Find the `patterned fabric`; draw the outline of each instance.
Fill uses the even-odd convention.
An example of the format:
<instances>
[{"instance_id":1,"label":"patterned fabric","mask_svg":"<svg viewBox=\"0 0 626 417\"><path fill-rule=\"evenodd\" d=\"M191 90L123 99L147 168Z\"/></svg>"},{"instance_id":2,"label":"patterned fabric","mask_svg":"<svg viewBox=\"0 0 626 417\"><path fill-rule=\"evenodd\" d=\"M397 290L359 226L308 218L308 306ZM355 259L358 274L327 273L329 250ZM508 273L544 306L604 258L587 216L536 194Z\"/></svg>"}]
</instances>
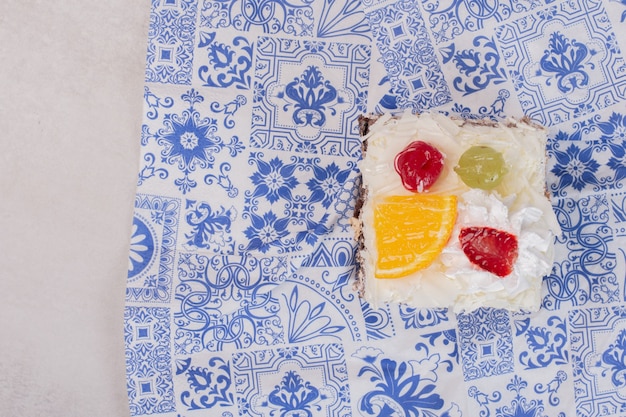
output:
<instances>
[{"instance_id":1,"label":"patterned fabric","mask_svg":"<svg viewBox=\"0 0 626 417\"><path fill-rule=\"evenodd\" d=\"M318 416L505 417L626 416L626 84L626 7L623 1L581 0L152 0L145 77L141 154L128 267L124 337L126 345L127 387L131 415L291 417ZM544 281L542 309L536 313L483 309L455 315L444 309L421 309L392 303L373 307L354 293L355 249L350 223L359 182L360 145L357 116L364 113L434 110L466 118L530 117L549 128L547 187L563 232L556 241L556 263Z\"/></svg>"}]
</instances>

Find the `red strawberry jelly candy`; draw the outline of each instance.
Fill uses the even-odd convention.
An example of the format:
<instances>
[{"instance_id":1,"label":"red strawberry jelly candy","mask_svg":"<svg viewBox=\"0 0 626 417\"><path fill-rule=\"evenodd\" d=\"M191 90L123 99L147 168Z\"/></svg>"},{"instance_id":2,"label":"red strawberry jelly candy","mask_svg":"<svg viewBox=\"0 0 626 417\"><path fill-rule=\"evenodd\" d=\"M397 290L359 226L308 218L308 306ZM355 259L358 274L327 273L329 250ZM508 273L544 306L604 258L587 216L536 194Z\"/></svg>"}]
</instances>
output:
<instances>
[{"instance_id":1,"label":"red strawberry jelly candy","mask_svg":"<svg viewBox=\"0 0 626 417\"><path fill-rule=\"evenodd\" d=\"M444 156L440 151L433 146L423 141L413 141L403 150L397 155L394 162L395 168L402 180L403 185L408 191L419 192L429 189L436 181L439 177L443 169Z\"/></svg>"},{"instance_id":2,"label":"red strawberry jelly candy","mask_svg":"<svg viewBox=\"0 0 626 417\"><path fill-rule=\"evenodd\" d=\"M493 228L487 227L466 227L461 230L459 238L463 251L471 262L479 267L500 277L504 277L508 275L513 271L513 267L518 256L518 242L516 236L510 233Z\"/></svg>"}]
</instances>

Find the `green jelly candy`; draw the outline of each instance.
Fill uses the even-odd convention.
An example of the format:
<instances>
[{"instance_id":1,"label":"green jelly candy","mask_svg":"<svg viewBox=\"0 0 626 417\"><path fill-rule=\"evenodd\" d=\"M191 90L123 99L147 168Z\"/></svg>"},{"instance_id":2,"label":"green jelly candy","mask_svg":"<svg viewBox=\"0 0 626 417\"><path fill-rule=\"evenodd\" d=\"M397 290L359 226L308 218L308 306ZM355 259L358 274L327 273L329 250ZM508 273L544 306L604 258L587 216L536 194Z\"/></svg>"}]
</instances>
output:
<instances>
[{"instance_id":1,"label":"green jelly candy","mask_svg":"<svg viewBox=\"0 0 626 417\"><path fill-rule=\"evenodd\" d=\"M501 153L488 146L473 146L463 153L459 160L458 164L454 169L465 184L472 188L476 188L486 190L491 190L499 185L507 171L504 159Z\"/></svg>"}]
</instances>

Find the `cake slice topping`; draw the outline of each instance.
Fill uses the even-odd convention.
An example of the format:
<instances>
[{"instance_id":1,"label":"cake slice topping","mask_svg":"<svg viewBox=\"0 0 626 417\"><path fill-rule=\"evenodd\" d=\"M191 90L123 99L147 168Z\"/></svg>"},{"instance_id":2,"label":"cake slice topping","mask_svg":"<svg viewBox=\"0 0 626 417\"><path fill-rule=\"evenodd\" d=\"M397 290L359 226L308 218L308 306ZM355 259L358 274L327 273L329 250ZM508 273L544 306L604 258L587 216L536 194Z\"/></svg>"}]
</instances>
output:
<instances>
[{"instance_id":1,"label":"cake slice topping","mask_svg":"<svg viewBox=\"0 0 626 417\"><path fill-rule=\"evenodd\" d=\"M444 166L444 156L439 150L430 144L419 140L409 143L395 158L394 164L396 170L400 176L404 187L408 190L414 192L421 192L429 189L437 180L441 174Z\"/></svg>"},{"instance_id":2,"label":"cake slice topping","mask_svg":"<svg viewBox=\"0 0 626 417\"><path fill-rule=\"evenodd\" d=\"M518 256L518 242L516 236L508 232L489 227L467 227L462 229L459 235L459 239L463 251L471 262L479 267L500 277L505 277L511 273Z\"/></svg>"},{"instance_id":3,"label":"cake slice topping","mask_svg":"<svg viewBox=\"0 0 626 417\"><path fill-rule=\"evenodd\" d=\"M481 145L471 147L462 154L457 165L454 169L466 185L472 188L476 188L486 190L491 190L499 185L507 171L504 159L501 153L488 146Z\"/></svg>"},{"instance_id":4,"label":"cake slice topping","mask_svg":"<svg viewBox=\"0 0 626 417\"><path fill-rule=\"evenodd\" d=\"M406 196L388 196L377 203L374 209L374 226L376 233L376 247L378 251L378 257L376 263L376 278L399 278L429 266L439 255L449 239L455 223L457 210L457 197L452 196L415 194Z\"/></svg>"}]
</instances>

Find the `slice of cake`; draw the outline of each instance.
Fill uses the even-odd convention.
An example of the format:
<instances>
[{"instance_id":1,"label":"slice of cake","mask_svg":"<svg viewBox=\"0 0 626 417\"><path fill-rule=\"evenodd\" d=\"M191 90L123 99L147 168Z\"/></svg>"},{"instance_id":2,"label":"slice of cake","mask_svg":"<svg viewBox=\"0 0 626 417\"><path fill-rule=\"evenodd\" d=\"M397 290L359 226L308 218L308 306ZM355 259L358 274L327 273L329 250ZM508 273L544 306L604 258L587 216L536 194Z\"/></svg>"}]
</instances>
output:
<instances>
[{"instance_id":1,"label":"slice of cake","mask_svg":"<svg viewBox=\"0 0 626 417\"><path fill-rule=\"evenodd\" d=\"M402 302L418 308L451 307L455 312L490 307L536 311L540 307L542 278L552 269L554 236L561 231L545 191L545 157L546 131L528 121L509 120L504 123L455 120L440 114L422 114L418 116L407 113L399 117L362 118L363 158L358 165L362 174L362 190L355 214L355 226L360 247L358 255L360 267L357 288L367 301L376 306L383 302Z\"/></svg>"}]
</instances>

